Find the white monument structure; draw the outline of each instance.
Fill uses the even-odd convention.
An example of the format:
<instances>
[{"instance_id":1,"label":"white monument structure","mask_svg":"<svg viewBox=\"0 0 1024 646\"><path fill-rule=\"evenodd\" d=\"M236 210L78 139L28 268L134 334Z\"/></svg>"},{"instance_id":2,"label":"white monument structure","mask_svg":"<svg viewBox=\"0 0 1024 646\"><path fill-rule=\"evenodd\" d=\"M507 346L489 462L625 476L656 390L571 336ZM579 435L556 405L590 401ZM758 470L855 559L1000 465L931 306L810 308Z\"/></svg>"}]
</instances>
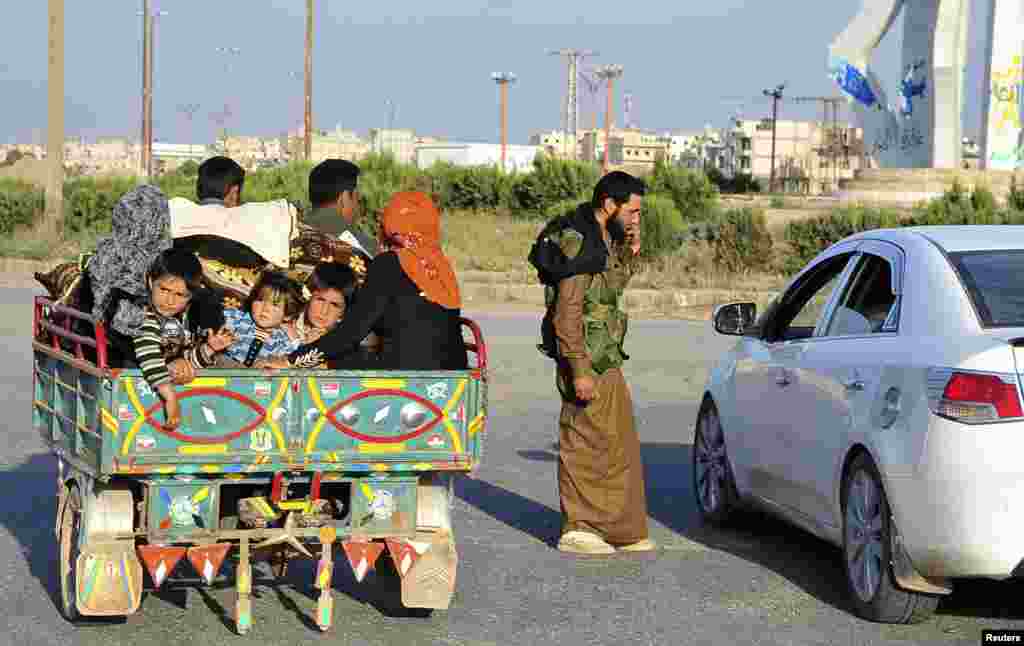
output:
<instances>
[{"instance_id":1,"label":"white monument structure","mask_svg":"<svg viewBox=\"0 0 1024 646\"><path fill-rule=\"evenodd\" d=\"M961 130L970 0L863 0L862 10L829 47L829 73L860 113L868 150L884 168L960 168ZM981 35L970 40L986 52L983 100L982 158L985 169L1012 170L1024 164L1021 118L1022 55L1024 51L1024 0L985 0L992 3L989 20ZM903 10L902 77L894 98L889 95L870 68L872 53L899 15Z\"/></svg>"}]
</instances>

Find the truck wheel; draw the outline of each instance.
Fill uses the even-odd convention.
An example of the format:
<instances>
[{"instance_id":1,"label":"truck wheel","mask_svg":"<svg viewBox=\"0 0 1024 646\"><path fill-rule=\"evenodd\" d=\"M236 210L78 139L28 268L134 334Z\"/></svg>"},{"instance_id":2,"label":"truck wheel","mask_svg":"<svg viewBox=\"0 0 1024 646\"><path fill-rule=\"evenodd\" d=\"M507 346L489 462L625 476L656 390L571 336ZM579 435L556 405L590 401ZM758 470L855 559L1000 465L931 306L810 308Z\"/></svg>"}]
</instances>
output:
<instances>
[{"instance_id":1,"label":"truck wheel","mask_svg":"<svg viewBox=\"0 0 1024 646\"><path fill-rule=\"evenodd\" d=\"M918 623L929 618L937 607L940 597L900 589L896 586L891 566L891 513L877 468L868 455L862 454L854 459L843 481L842 491L844 568L849 592L857 614L865 619L881 623L909 624Z\"/></svg>"},{"instance_id":2,"label":"truck wheel","mask_svg":"<svg viewBox=\"0 0 1024 646\"><path fill-rule=\"evenodd\" d=\"M70 622L78 622L82 617L77 608L77 582L75 568L80 551L78 546L81 530L82 502L77 486L70 485L67 492L67 500L60 526L60 540L59 544L60 556L61 614Z\"/></svg>"}]
</instances>

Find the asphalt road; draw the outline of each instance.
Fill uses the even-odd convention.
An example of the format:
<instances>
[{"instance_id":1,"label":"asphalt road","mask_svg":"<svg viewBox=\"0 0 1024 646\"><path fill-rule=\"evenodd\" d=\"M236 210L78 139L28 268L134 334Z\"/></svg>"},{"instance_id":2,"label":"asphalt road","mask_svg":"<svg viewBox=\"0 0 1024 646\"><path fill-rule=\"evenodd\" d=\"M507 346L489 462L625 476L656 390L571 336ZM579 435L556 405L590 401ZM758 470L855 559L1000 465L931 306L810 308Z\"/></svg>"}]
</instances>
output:
<instances>
[{"instance_id":1,"label":"asphalt road","mask_svg":"<svg viewBox=\"0 0 1024 646\"><path fill-rule=\"evenodd\" d=\"M243 639L232 632L233 587L224 580L209 588L171 580L156 594L146 594L140 612L124 621L68 626L57 612L57 549L53 533L55 464L30 429L29 289L0 289L0 376L6 397L4 450L0 458L0 644L73 644L111 646L153 644L258 644L262 646L319 643L366 645L451 644L603 644L648 646L654 644L773 644L857 646L868 644L978 644L982 628L1024 627L1024 584L968 581L941 605L935 618L917 627L876 625L855 618L845 597L838 549L765 516L748 514L727 531L702 527L695 513L691 484L690 443L696 404L710 361L730 345L705 323L635 322L630 333L627 375L633 390L643 448L652 537L661 545L657 553L575 558L555 551L559 519L553 447L557 409L550 364L535 351L537 315L479 316L492 354L493 381L485 465L476 480L462 479L457 485L455 520L460 559L456 597L450 609L429 614L401 610L395 581L370 575L359 585L341 564L336 572L335 628L323 636L312 623L316 597L311 566L298 563L281 584L266 571L256 577L253 631Z\"/></svg>"}]
</instances>

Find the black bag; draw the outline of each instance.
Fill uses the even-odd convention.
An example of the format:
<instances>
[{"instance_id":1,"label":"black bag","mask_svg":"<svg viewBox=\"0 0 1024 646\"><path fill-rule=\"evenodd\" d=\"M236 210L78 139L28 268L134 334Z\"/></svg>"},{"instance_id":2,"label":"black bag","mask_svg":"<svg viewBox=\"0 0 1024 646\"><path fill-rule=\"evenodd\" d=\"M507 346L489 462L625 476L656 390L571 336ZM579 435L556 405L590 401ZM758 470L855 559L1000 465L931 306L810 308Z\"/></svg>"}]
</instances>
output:
<instances>
[{"instance_id":1,"label":"black bag","mask_svg":"<svg viewBox=\"0 0 1024 646\"><path fill-rule=\"evenodd\" d=\"M556 300L558 284L563 280L576 275L602 273L606 268L608 252L590 203L582 203L573 211L553 219L545 225L531 248L527 259L537 272L540 283L554 290ZM541 353L555 360L559 360L557 341L553 324L554 306L552 301L546 311L541 323L541 343L536 346ZM572 258L566 256L559 243L558 236L569 227L583 235L583 243L579 254Z\"/></svg>"}]
</instances>

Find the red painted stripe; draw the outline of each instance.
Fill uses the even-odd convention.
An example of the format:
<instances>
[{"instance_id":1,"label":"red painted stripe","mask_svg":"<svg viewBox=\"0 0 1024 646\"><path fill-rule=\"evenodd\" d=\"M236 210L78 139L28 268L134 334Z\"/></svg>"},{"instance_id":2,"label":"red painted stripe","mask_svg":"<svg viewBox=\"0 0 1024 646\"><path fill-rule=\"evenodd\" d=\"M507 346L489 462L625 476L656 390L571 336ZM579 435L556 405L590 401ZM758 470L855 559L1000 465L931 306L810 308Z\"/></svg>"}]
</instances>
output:
<instances>
[{"instance_id":1,"label":"red painted stripe","mask_svg":"<svg viewBox=\"0 0 1024 646\"><path fill-rule=\"evenodd\" d=\"M179 441L192 444L216 444L227 443L250 432L260 426L267 414L265 409L258 403L238 393L218 388L194 388L179 394L179 400L198 395L209 395L222 396L237 401L257 413L257 418L237 432L215 437L195 437L167 429L161 424L152 418L152 414L163 406L158 402L144 413L148 425L161 433Z\"/></svg>"},{"instance_id":2,"label":"red painted stripe","mask_svg":"<svg viewBox=\"0 0 1024 646\"><path fill-rule=\"evenodd\" d=\"M326 416L333 426L344 434L369 443L377 443L386 444L402 442L419 436L427 432L435 426L443 419L444 411L432 402L412 392L394 389L375 389L360 392L337 404L326 412ZM361 433L342 423L335 418L335 413L348 404L359 400L377 396L400 396L421 404L434 413L435 417L431 421L408 433L397 436L374 436Z\"/></svg>"}]
</instances>

